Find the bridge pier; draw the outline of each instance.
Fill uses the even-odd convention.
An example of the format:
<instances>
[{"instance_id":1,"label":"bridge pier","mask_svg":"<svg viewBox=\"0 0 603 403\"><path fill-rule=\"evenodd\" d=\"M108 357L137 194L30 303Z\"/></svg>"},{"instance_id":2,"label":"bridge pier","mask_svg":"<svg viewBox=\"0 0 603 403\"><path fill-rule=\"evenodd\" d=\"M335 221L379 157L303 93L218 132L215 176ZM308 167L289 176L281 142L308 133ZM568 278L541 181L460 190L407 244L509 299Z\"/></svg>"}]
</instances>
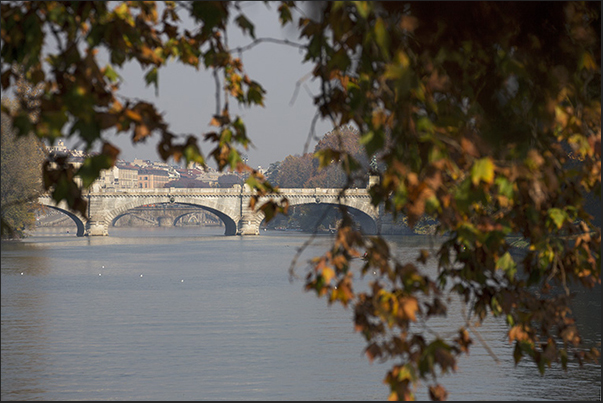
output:
<instances>
[{"instance_id":1,"label":"bridge pier","mask_svg":"<svg viewBox=\"0 0 603 403\"><path fill-rule=\"evenodd\" d=\"M249 207L249 202L252 195L250 191L249 187L246 183L241 189L239 209L240 209L240 217L241 217L237 223L237 235L247 236L248 235L259 235L259 225L261 221L257 212Z\"/></svg>"},{"instance_id":2,"label":"bridge pier","mask_svg":"<svg viewBox=\"0 0 603 403\"><path fill-rule=\"evenodd\" d=\"M88 220L85 225L86 230L85 231L85 235L88 236L107 236L108 234L108 230L105 223L93 220Z\"/></svg>"},{"instance_id":3,"label":"bridge pier","mask_svg":"<svg viewBox=\"0 0 603 403\"><path fill-rule=\"evenodd\" d=\"M238 222L237 229L237 235L259 235L260 231L259 230L259 223L257 223L257 218L252 216L245 216Z\"/></svg>"}]
</instances>

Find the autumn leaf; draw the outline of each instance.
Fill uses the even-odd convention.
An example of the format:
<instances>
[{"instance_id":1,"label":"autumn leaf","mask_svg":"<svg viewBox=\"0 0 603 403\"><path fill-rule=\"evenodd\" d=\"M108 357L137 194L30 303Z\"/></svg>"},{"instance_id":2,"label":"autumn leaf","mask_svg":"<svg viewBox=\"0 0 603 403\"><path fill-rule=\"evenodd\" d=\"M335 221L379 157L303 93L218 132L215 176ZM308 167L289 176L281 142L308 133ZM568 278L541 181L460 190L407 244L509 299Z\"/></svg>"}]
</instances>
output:
<instances>
[{"instance_id":1,"label":"autumn leaf","mask_svg":"<svg viewBox=\"0 0 603 403\"><path fill-rule=\"evenodd\" d=\"M471 169L471 180L474 186L476 186L482 181L488 184L493 183L494 179L494 165L492 161L489 157L485 157L476 161Z\"/></svg>"}]
</instances>

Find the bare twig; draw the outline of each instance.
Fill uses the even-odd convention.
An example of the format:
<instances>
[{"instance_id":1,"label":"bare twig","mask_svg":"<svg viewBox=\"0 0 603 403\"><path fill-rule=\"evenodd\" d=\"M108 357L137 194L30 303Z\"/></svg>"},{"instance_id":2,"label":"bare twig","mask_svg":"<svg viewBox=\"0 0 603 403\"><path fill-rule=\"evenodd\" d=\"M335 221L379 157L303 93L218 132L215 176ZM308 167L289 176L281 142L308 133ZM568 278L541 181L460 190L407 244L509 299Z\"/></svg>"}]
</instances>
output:
<instances>
[{"instance_id":1,"label":"bare twig","mask_svg":"<svg viewBox=\"0 0 603 403\"><path fill-rule=\"evenodd\" d=\"M330 209L324 209L323 213L317 222L311 235L297 250L296 253L292 259L289 270L290 280L291 282L294 279L300 279L295 273L295 267L301 255L305 250L311 243L315 238L317 236L318 230L319 225L323 222L327 215Z\"/></svg>"},{"instance_id":2,"label":"bare twig","mask_svg":"<svg viewBox=\"0 0 603 403\"><path fill-rule=\"evenodd\" d=\"M481 345L482 345L497 364L500 364L500 361L496 355L493 351L488 345L479 332L471 323L468 316L466 315L465 306L463 303L461 307L462 314L465 320L466 326L472 331L479 341Z\"/></svg>"},{"instance_id":3,"label":"bare twig","mask_svg":"<svg viewBox=\"0 0 603 403\"><path fill-rule=\"evenodd\" d=\"M220 93L220 82L218 74L217 69L214 69L212 73L215 81L216 91L216 96L215 94L216 100L216 115L220 115L221 108Z\"/></svg>"},{"instance_id":4,"label":"bare twig","mask_svg":"<svg viewBox=\"0 0 603 403\"><path fill-rule=\"evenodd\" d=\"M244 46L239 47L232 49L232 52L236 52L241 53L247 51L260 44L266 42L274 43L284 45L291 46L299 49L303 49L306 47L302 44L296 43L286 39L279 39L268 37L258 38L254 40L250 43Z\"/></svg>"}]
</instances>

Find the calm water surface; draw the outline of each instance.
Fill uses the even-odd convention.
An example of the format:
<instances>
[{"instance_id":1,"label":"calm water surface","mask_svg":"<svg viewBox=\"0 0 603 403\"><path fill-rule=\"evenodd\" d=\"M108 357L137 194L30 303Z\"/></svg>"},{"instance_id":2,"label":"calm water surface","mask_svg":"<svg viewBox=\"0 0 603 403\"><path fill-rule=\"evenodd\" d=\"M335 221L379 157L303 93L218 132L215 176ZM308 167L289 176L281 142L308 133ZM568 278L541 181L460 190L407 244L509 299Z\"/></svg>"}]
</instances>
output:
<instances>
[{"instance_id":1,"label":"calm water surface","mask_svg":"<svg viewBox=\"0 0 603 403\"><path fill-rule=\"evenodd\" d=\"M382 382L389 364L369 363L362 353L364 343L361 336L353 331L352 312L302 291L303 280L289 281L288 268L296 250L309 236L297 233L265 232L257 237L224 237L222 228L170 228L138 229L112 228L110 237L34 236L21 242L3 242L1 262L1 399L8 400L387 400L388 388ZM579 369L575 364L567 374L553 365L542 377L528 361L514 367L511 348L504 336L504 324L488 319L479 331L500 361L498 365L476 340L469 357L462 358L457 372L439 380L449 391L449 400L600 400L601 366L591 364ZM588 341L600 343L601 288L592 294L579 298L574 311L584 323L582 330ZM427 237L390 237L389 241L399 257L416 255L417 249L430 246ZM323 253L330 237L318 237L303 255L298 272L303 275L306 258ZM446 319L432 325L431 331L443 333L460 318L459 313L451 312ZM428 400L424 388L419 388L417 400Z\"/></svg>"}]
</instances>

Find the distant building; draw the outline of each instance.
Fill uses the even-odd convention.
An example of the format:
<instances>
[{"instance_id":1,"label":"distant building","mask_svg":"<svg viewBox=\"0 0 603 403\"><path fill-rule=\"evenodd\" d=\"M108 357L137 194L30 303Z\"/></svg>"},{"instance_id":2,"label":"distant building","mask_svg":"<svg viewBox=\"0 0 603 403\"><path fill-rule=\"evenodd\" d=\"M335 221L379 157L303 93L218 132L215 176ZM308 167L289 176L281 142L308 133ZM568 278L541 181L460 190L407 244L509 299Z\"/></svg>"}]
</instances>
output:
<instances>
[{"instance_id":1,"label":"distant building","mask_svg":"<svg viewBox=\"0 0 603 403\"><path fill-rule=\"evenodd\" d=\"M163 188L165 184L169 182L170 179L168 171L163 169L143 168L138 171L138 187L142 189Z\"/></svg>"},{"instance_id":2,"label":"distant building","mask_svg":"<svg viewBox=\"0 0 603 403\"><path fill-rule=\"evenodd\" d=\"M107 170L102 170L100 174L99 182L101 189L109 190L130 189L138 189L138 167L132 165L126 162L118 162L115 166Z\"/></svg>"},{"instance_id":3,"label":"distant building","mask_svg":"<svg viewBox=\"0 0 603 403\"><path fill-rule=\"evenodd\" d=\"M132 164L141 167L146 167L152 164L151 163L149 160L144 160L137 158L135 158Z\"/></svg>"},{"instance_id":4,"label":"distant building","mask_svg":"<svg viewBox=\"0 0 603 403\"><path fill-rule=\"evenodd\" d=\"M59 139L56 145L54 146L48 146L47 149L49 153L53 153L51 152L58 153L69 154L71 150L68 149L64 144L63 140Z\"/></svg>"}]
</instances>

